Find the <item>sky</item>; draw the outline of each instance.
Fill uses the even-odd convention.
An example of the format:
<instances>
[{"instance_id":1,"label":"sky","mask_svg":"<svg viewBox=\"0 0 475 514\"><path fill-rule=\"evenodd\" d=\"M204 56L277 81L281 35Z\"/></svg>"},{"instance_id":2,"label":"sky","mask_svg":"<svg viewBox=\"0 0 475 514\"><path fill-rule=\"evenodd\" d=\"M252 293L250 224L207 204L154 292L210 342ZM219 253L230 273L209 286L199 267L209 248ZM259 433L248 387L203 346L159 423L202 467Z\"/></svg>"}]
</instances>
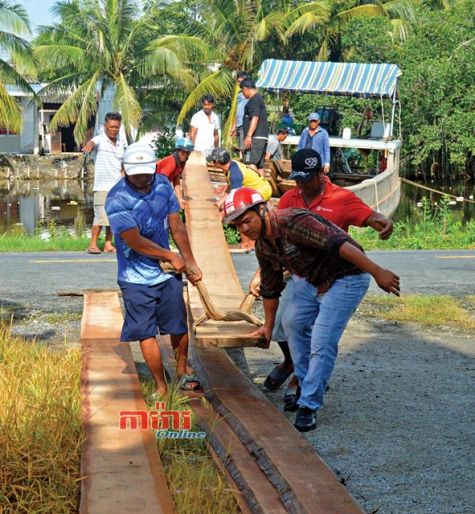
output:
<instances>
[{"instance_id":1,"label":"sky","mask_svg":"<svg viewBox=\"0 0 475 514\"><path fill-rule=\"evenodd\" d=\"M55 2L55 0L20 0L20 4L24 6L28 13L33 30L38 26L45 25L49 25L53 21L53 17L49 10Z\"/></svg>"}]
</instances>

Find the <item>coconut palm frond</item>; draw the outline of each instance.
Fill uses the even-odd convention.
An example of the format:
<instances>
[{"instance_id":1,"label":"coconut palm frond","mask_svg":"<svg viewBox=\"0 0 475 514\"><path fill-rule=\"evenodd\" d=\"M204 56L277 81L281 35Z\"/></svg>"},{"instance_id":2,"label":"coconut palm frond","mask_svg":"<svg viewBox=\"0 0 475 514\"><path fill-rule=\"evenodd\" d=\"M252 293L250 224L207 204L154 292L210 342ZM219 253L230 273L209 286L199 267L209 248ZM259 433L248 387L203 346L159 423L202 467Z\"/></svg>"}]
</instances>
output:
<instances>
[{"instance_id":1,"label":"coconut palm frond","mask_svg":"<svg viewBox=\"0 0 475 514\"><path fill-rule=\"evenodd\" d=\"M335 16L344 23L347 22L353 18L359 16L367 16L371 17L376 16L388 16L386 11L382 5L378 2L377 4L367 4L355 7L351 9L339 13Z\"/></svg>"},{"instance_id":2,"label":"coconut palm frond","mask_svg":"<svg viewBox=\"0 0 475 514\"><path fill-rule=\"evenodd\" d=\"M80 68L84 66L86 58L86 51L80 47L65 45L43 45L41 46L37 46L34 50L35 54L40 61L44 63L58 68L62 68L66 66L71 65L77 68Z\"/></svg>"},{"instance_id":3,"label":"coconut palm frond","mask_svg":"<svg viewBox=\"0 0 475 514\"><path fill-rule=\"evenodd\" d=\"M208 46L204 40L198 37L186 35L177 36L175 35L167 35L154 40L150 43L146 49L146 51L155 52L151 56L159 54L162 49L167 49L173 52L177 55L177 59L182 62L197 64L197 63L206 61L209 51Z\"/></svg>"},{"instance_id":4,"label":"coconut palm frond","mask_svg":"<svg viewBox=\"0 0 475 514\"><path fill-rule=\"evenodd\" d=\"M4 30L9 31L18 35L27 37L31 36L29 20L26 9L19 4L12 4L9 2L4 0L0 0L0 25Z\"/></svg>"},{"instance_id":5,"label":"coconut palm frond","mask_svg":"<svg viewBox=\"0 0 475 514\"><path fill-rule=\"evenodd\" d=\"M384 3L383 7L388 14L390 18L399 18L407 21L415 19L415 8L418 2L414 0L391 0L391 1Z\"/></svg>"},{"instance_id":6,"label":"coconut palm frond","mask_svg":"<svg viewBox=\"0 0 475 514\"><path fill-rule=\"evenodd\" d=\"M6 127L8 129L17 133L21 132L23 125L23 109L13 96L9 94L1 82L0 83L0 126Z\"/></svg>"},{"instance_id":7,"label":"coconut palm frond","mask_svg":"<svg viewBox=\"0 0 475 514\"><path fill-rule=\"evenodd\" d=\"M97 83L100 77L100 73L96 72L92 77L82 82L80 86L75 89L61 106L52 119L50 125L52 132L61 126L68 126L69 124L77 122L81 108L83 107L83 102L89 102L87 97L93 90L96 94ZM62 78L54 83L48 85L42 92L46 93L51 91L69 93L68 86L72 88L78 78L77 74L72 74L71 76ZM76 124L75 133L75 139L78 144L82 143L82 138L76 137L76 130L79 134L84 128ZM97 103L94 108L97 109Z\"/></svg>"},{"instance_id":8,"label":"coconut palm frond","mask_svg":"<svg viewBox=\"0 0 475 514\"><path fill-rule=\"evenodd\" d=\"M211 74L200 83L190 94L183 105L178 117L177 125L181 124L189 111L198 105L201 100L202 95L210 93L217 97L230 96L234 90L235 86L235 82L230 70L222 69Z\"/></svg>"},{"instance_id":9,"label":"coconut palm frond","mask_svg":"<svg viewBox=\"0 0 475 514\"><path fill-rule=\"evenodd\" d=\"M318 54L318 58L317 56L318 61L324 62L328 61L329 57L329 52L328 41L329 40L325 39L320 47Z\"/></svg>"},{"instance_id":10,"label":"coconut palm frond","mask_svg":"<svg viewBox=\"0 0 475 514\"><path fill-rule=\"evenodd\" d=\"M392 26L392 35L393 41L398 41L402 42L406 41L408 37L412 31L412 27L411 23L405 20L399 19L391 19L390 22Z\"/></svg>"},{"instance_id":11,"label":"coconut palm frond","mask_svg":"<svg viewBox=\"0 0 475 514\"><path fill-rule=\"evenodd\" d=\"M290 37L296 34L304 34L308 31L313 29L318 25L322 26L325 22L325 20L311 12L309 12L304 14L294 21L286 31L286 36Z\"/></svg>"},{"instance_id":12,"label":"coconut palm frond","mask_svg":"<svg viewBox=\"0 0 475 514\"><path fill-rule=\"evenodd\" d=\"M128 138L130 138L132 128L139 128L142 114L142 109L138 100L132 88L127 83L126 79L121 72L119 79L116 83L116 92L114 102L114 106L122 115L122 123Z\"/></svg>"},{"instance_id":13,"label":"coconut palm frond","mask_svg":"<svg viewBox=\"0 0 475 514\"><path fill-rule=\"evenodd\" d=\"M28 94L37 99L36 95L34 91L28 83L18 71L14 68L4 61L0 59L0 82L2 82L9 85L14 86L24 93Z\"/></svg>"},{"instance_id":14,"label":"coconut palm frond","mask_svg":"<svg viewBox=\"0 0 475 514\"><path fill-rule=\"evenodd\" d=\"M230 111L226 122L223 128L223 146L226 146L227 148L231 148L232 143L230 135L236 117L237 111L237 97L240 90L239 86L236 84L231 103Z\"/></svg>"}]
</instances>

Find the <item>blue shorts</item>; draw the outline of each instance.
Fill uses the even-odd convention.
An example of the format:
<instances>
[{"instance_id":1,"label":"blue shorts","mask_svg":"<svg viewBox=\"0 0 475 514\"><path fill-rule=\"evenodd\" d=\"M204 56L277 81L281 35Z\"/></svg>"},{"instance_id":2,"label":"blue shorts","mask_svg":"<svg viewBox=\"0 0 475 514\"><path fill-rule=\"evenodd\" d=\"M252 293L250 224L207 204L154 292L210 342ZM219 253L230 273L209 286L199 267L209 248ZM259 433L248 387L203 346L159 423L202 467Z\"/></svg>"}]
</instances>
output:
<instances>
[{"instance_id":1,"label":"blue shorts","mask_svg":"<svg viewBox=\"0 0 475 514\"><path fill-rule=\"evenodd\" d=\"M118 283L121 289L126 310L126 314L120 341L125 342L139 341L156 336L159 331L161 335L176 334L184 334L188 332L186 308L183 296L183 285L180 274L175 276L159 284L150 286L119 281Z\"/></svg>"}]
</instances>

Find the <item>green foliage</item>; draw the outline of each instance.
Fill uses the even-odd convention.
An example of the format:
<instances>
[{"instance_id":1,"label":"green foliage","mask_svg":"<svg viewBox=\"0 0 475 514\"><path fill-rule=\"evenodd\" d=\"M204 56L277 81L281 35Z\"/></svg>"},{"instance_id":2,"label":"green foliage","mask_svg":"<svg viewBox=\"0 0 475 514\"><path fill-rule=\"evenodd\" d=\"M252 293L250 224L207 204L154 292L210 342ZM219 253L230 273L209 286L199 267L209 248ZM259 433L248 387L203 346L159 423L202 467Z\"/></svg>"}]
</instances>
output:
<instances>
[{"instance_id":1,"label":"green foliage","mask_svg":"<svg viewBox=\"0 0 475 514\"><path fill-rule=\"evenodd\" d=\"M224 232L227 244L230 245L239 245L241 242L241 237L239 232L235 226L234 225L226 224L228 225L224 225Z\"/></svg>"},{"instance_id":2,"label":"green foliage","mask_svg":"<svg viewBox=\"0 0 475 514\"><path fill-rule=\"evenodd\" d=\"M422 208L409 218L396 223L391 238L386 241L379 241L377 232L370 228L360 229L351 227L350 235L363 246L364 250L433 250L456 249L475 249L475 221L473 220L465 224L459 221L454 221L453 215L449 208L450 197L444 195L438 205L432 208L429 198L422 198Z\"/></svg>"},{"instance_id":3,"label":"green foliage","mask_svg":"<svg viewBox=\"0 0 475 514\"><path fill-rule=\"evenodd\" d=\"M152 142L157 158L161 159L172 154L175 150L176 139L175 138L175 130L165 130L156 135Z\"/></svg>"}]
</instances>

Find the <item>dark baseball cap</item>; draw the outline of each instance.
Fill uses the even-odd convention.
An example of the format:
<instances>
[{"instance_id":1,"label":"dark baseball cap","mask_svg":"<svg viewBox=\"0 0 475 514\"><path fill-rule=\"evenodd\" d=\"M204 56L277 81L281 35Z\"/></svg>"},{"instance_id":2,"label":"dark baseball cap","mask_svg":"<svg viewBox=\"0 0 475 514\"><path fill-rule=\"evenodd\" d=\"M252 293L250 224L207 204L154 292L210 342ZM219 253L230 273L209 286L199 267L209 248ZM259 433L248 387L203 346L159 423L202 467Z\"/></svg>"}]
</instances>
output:
<instances>
[{"instance_id":1,"label":"dark baseball cap","mask_svg":"<svg viewBox=\"0 0 475 514\"><path fill-rule=\"evenodd\" d=\"M210 162L216 161L220 163L224 164L228 163L231 159L230 153L225 149L221 147L218 147L213 149L211 153L207 156L207 161Z\"/></svg>"},{"instance_id":2,"label":"dark baseball cap","mask_svg":"<svg viewBox=\"0 0 475 514\"><path fill-rule=\"evenodd\" d=\"M312 149L306 148L300 150L295 153L291 160L292 168L292 172L289 177L289 180L298 180L304 182L312 178L315 174L320 172L322 166L320 154Z\"/></svg>"}]
</instances>

